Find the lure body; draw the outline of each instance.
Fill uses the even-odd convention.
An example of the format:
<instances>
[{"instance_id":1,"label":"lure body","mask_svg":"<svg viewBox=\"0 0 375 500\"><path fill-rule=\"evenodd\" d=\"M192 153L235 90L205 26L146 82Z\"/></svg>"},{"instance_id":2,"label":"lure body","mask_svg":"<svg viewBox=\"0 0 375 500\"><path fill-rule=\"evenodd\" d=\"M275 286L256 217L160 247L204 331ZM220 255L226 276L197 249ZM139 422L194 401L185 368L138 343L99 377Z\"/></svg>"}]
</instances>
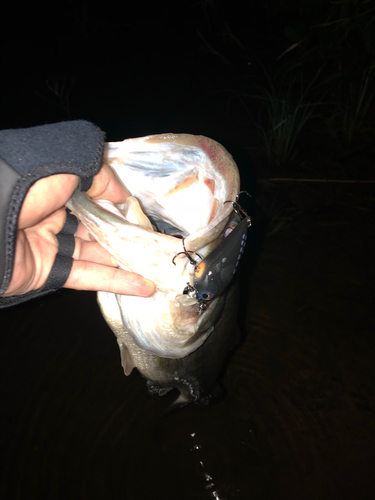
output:
<instances>
[{"instance_id":1,"label":"lure body","mask_svg":"<svg viewBox=\"0 0 375 500\"><path fill-rule=\"evenodd\" d=\"M247 231L249 223L249 218L244 218L222 242L201 262L195 267L194 286L198 300L206 302L221 294L231 282L236 271L241 257L244 251L247 235Z\"/></svg>"}]
</instances>

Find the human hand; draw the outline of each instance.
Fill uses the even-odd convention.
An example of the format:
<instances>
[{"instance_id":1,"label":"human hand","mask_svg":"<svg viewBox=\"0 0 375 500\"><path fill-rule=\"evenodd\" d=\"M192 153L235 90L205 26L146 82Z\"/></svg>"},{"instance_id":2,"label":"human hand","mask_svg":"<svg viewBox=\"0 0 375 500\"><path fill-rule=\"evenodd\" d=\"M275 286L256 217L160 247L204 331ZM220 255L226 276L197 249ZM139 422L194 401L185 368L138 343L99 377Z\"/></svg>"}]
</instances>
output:
<instances>
[{"instance_id":1,"label":"human hand","mask_svg":"<svg viewBox=\"0 0 375 500\"><path fill-rule=\"evenodd\" d=\"M29 190L22 205L18 222L13 273L11 281L3 297L19 295L41 288L48 278L58 250L58 241L56 237L63 227L66 219L65 205L78 186L79 177L71 174L58 174L38 180ZM154 283L137 274L117 269L118 263L99 243L92 241L86 228L80 223L75 234L75 245L72 269L64 287L82 290L104 291L128 295L151 296L155 289ZM123 203L128 195L127 191L118 181L112 170L105 163L94 177L92 185L86 194L92 199L107 199L115 203Z\"/></svg>"}]
</instances>

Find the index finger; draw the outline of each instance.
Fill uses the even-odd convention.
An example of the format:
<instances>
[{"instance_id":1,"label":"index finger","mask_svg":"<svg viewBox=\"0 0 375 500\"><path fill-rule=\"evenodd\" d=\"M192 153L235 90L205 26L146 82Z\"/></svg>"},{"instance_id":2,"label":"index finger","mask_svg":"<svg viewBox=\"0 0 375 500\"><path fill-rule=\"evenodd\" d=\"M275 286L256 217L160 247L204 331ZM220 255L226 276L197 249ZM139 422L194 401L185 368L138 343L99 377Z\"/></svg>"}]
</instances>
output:
<instances>
[{"instance_id":1,"label":"index finger","mask_svg":"<svg viewBox=\"0 0 375 500\"><path fill-rule=\"evenodd\" d=\"M74 260L69 277L64 286L66 288L71 288L79 290L103 291L125 295L133 295L145 297L151 296L155 290L155 284L151 281L137 274L112 267L92 262Z\"/></svg>"}]
</instances>

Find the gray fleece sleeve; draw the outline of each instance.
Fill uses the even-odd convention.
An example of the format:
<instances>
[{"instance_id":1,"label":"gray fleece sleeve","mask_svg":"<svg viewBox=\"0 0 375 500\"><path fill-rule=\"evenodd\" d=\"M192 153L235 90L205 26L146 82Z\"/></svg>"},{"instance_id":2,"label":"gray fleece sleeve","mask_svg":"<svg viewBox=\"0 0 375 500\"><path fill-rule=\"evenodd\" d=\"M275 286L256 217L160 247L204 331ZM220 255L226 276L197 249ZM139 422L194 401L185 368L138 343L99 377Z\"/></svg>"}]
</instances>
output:
<instances>
[{"instance_id":1,"label":"gray fleece sleeve","mask_svg":"<svg viewBox=\"0 0 375 500\"><path fill-rule=\"evenodd\" d=\"M30 187L38 180L51 175L65 173L74 174L80 176L80 190L87 190L91 185L93 176L100 170L104 148L104 133L92 123L82 120L76 120L22 129L0 130L0 295L4 293L9 285L13 271L15 244L18 218L23 201ZM69 275L72 263L71 257L74 250L74 235L76 224L72 216L68 216L66 224L58 236L59 244L59 252L47 283L40 289L20 296L8 297L0 297L0 308L15 304L60 288L65 282Z\"/></svg>"}]
</instances>

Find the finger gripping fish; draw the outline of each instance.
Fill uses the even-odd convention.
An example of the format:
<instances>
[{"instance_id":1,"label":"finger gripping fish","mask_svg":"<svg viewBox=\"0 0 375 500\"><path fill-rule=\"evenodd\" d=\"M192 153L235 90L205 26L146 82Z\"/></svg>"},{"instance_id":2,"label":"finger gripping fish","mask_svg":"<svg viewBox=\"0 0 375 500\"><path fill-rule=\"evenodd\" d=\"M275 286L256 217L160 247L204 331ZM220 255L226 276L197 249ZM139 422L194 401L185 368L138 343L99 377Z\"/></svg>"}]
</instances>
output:
<instances>
[{"instance_id":1,"label":"finger gripping fish","mask_svg":"<svg viewBox=\"0 0 375 500\"><path fill-rule=\"evenodd\" d=\"M104 317L116 336L120 350L122 366L127 376L135 367L148 382L149 392L162 395L174 388L180 391L179 404L190 402L204 403L209 399L228 351L236 345L239 337L237 324L238 282L232 279L245 243L247 226L228 200L235 200L240 190L238 169L231 155L218 143L205 137L185 134L162 134L107 144L103 160L111 167L130 194L124 205L113 206L108 201L99 206L82 193L75 192L68 205L90 232L113 256L122 268L142 275L155 283L157 291L150 297L138 297L99 292L98 301ZM186 287L193 289L194 293L184 294Z\"/></svg>"}]
</instances>

